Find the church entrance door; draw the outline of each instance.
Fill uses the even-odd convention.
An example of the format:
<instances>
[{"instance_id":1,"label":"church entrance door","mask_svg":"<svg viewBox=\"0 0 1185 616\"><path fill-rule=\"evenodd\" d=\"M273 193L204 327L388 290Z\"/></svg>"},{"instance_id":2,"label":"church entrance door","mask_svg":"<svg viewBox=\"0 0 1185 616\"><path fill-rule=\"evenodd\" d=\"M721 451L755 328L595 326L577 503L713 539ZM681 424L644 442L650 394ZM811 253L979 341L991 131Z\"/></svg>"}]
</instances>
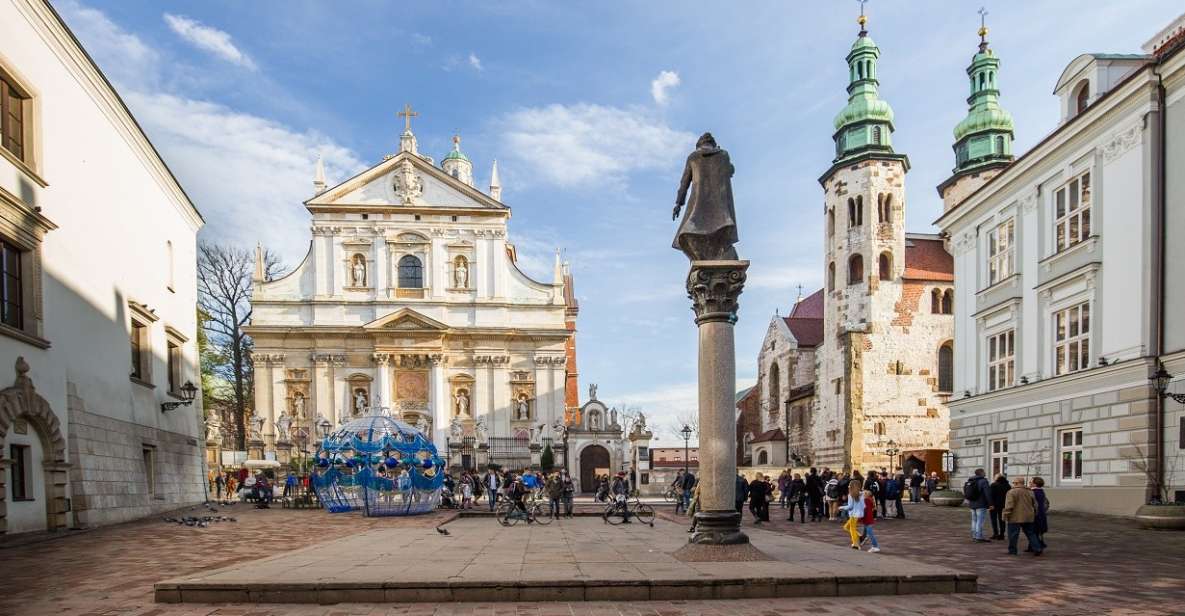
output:
<instances>
[{"instance_id":1,"label":"church entrance door","mask_svg":"<svg viewBox=\"0 0 1185 616\"><path fill-rule=\"evenodd\" d=\"M591 445L582 450L580 457L580 488L583 493L593 493L596 489L596 477L600 474L607 474L610 470L610 456L608 450L599 445Z\"/></svg>"}]
</instances>

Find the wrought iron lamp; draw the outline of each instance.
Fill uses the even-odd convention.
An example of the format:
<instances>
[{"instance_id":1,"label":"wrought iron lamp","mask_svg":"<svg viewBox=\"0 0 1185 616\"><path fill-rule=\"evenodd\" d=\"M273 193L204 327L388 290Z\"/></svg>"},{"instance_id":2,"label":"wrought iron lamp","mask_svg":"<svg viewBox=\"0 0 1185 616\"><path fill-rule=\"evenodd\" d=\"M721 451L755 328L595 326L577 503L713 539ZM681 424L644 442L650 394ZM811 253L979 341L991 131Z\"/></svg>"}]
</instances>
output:
<instances>
[{"instance_id":1,"label":"wrought iron lamp","mask_svg":"<svg viewBox=\"0 0 1185 616\"><path fill-rule=\"evenodd\" d=\"M183 406L190 406L196 398L197 388L192 382L188 381L180 388L181 400L172 402L165 402L161 404L161 409L163 413Z\"/></svg>"},{"instance_id":2,"label":"wrought iron lamp","mask_svg":"<svg viewBox=\"0 0 1185 616\"><path fill-rule=\"evenodd\" d=\"M1169 392L1167 389L1173 378L1166 370L1163 364L1159 364L1156 372L1150 378L1158 395L1162 398L1169 398L1180 404L1185 404L1185 394Z\"/></svg>"},{"instance_id":3,"label":"wrought iron lamp","mask_svg":"<svg viewBox=\"0 0 1185 616\"><path fill-rule=\"evenodd\" d=\"M688 472L689 456L689 440L693 432L692 428L688 425L686 423L680 431L685 441L684 464L684 473Z\"/></svg>"}]
</instances>

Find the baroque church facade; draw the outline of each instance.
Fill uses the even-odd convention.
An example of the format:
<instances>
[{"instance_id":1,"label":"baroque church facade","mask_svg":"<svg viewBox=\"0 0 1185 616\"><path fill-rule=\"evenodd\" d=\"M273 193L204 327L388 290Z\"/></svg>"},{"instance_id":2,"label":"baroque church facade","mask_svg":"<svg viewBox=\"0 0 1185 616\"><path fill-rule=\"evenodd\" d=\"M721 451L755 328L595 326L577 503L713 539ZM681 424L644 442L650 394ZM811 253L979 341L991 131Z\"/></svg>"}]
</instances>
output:
<instances>
[{"instance_id":1,"label":"baroque church facade","mask_svg":"<svg viewBox=\"0 0 1185 616\"><path fill-rule=\"evenodd\" d=\"M440 451L455 454L451 464L473 467L490 462L516 467L529 465L546 439L559 449L558 430L577 412L574 334L577 312L570 271L557 254L552 281L535 281L519 269L515 247L507 234L511 209L503 203L495 160L488 192L476 189L472 163L461 150L459 137L439 165L419 151L408 108L398 153L337 186L327 187L319 163L315 183L316 194L304 204L311 218L312 237L306 258L293 272L274 280L263 280L263 263L257 265L252 324L246 330L254 338L255 397L254 440L282 460L297 435L317 434L319 423L337 426L376 407L390 408L395 416L429 434Z\"/></svg>"},{"instance_id":2,"label":"baroque church facade","mask_svg":"<svg viewBox=\"0 0 1185 616\"><path fill-rule=\"evenodd\" d=\"M862 15L860 31L846 58L849 68L848 103L835 118L835 159L819 180L824 192L824 288L796 303L789 318L774 316L759 355L758 404L749 404L750 412L759 412L762 432L749 447L752 464L829 467L834 469L905 468L940 470L941 454L948 449L949 413L946 406L953 386L953 263L944 241L939 235L905 232L907 156L892 149L893 110L879 95L877 65L880 51L869 35Z\"/></svg>"}]
</instances>

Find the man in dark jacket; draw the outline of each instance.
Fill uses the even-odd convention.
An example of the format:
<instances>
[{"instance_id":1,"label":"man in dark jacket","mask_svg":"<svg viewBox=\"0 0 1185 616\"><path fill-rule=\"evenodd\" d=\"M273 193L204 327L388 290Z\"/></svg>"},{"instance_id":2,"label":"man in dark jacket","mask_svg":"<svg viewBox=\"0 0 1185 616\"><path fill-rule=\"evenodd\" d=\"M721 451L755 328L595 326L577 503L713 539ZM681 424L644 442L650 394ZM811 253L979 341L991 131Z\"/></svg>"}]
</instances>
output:
<instances>
[{"instance_id":1,"label":"man in dark jacket","mask_svg":"<svg viewBox=\"0 0 1185 616\"><path fill-rule=\"evenodd\" d=\"M807 497L811 520L818 522L826 515L823 511L823 505L824 483L816 468L812 467L805 481Z\"/></svg>"},{"instance_id":2,"label":"man in dark jacket","mask_svg":"<svg viewBox=\"0 0 1185 616\"><path fill-rule=\"evenodd\" d=\"M749 494L750 510L753 515L755 520L755 524L759 524L764 521L769 521L768 514L768 497L771 491L771 486L763 476L759 474L749 486Z\"/></svg>"},{"instance_id":3,"label":"man in dark jacket","mask_svg":"<svg viewBox=\"0 0 1185 616\"><path fill-rule=\"evenodd\" d=\"M990 518L993 530L992 540L1003 540L1007 529L1006 524L1003 518L1003 512L1005 504L1007 492L1010 490L1010 486L1005 476L1001 474L990 485L989 491L990 503Z\"/></svg>"},{"instance_id":4,"label":"man in dark jacket","mask_svg":"<svg viewBox=\"0 0 1185 616\"><path fill-rule=\"evenodd\" d=\"M789 495L790 514L788 521L793 521L796 507L799 512L800 523L804 523L806 519L805 506L806 508L806 485L802 478L796 473L788 485Z\"/></svg>"},{"instance_id":5,"label":"man in dark jacket","mask_svg":"<svg viewBox=\"0 0 1185 616\"><path fill-rule=\"evenodd\" d=\"M909 478L910 498L910 503L919 503L920 501L921 488L923 481L923 477L919 470L915 468Z\"/></svg>"},{"instance_id":6,"label":"man in dark jacket","mask_svg":"<svg viewBox=\"0 0 1185 616\"><path fill-rule=\"evenodd\" d=\"M990 541L984 537L984 521L991 506L989 482L986 478L984 469L980 468L964 483L963 491L965 499L971 511L971 529L973 541L983 543Z\"/></svg>"},{"instance_id":7,"label":"man in dark jacket","mask_svg":"<svg viewBox=\"0 0 1185 616\"><path fill-rule=\"evenodd\" d=\"M742 513L744 504L748 497L749 488L749 484L745 477L738 470L735 482L735 506L737 513Z\"/></svg>"},{"instance_id":8,"label":"man in dark jacket","mask_svg":"<svg viewBox=\"0 0 1185 616\"><path fill-rule=\"evenodd\" d=\"M696 478L694 474L689 471L684 474L682 481L683 499L683 506L684 512L690 505L692 495L692 491L696 484Z\"/></svg>"}]
</instances>

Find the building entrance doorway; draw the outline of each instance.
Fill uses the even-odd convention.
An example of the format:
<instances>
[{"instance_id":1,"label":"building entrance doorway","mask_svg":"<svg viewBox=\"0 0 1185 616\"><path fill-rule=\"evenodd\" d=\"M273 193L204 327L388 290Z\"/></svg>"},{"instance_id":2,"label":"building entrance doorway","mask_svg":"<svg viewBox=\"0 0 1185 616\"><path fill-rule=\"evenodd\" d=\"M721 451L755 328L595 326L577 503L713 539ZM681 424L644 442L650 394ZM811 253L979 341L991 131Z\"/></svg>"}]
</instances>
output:
<instances>
[{"instance_id":1,"label":"building entrance doorway","mask_svg":"<svg viewBox=\"0 0 1185 616\"><path fill-rule=\"evenodd\" d=\"M598 474L604 474L610 472L610 456L608 450L599 445L591 445L582 450L580 457L580 486L582 493L593 493L596 489L596 478Z\"/></svg>"}]
</instances>

